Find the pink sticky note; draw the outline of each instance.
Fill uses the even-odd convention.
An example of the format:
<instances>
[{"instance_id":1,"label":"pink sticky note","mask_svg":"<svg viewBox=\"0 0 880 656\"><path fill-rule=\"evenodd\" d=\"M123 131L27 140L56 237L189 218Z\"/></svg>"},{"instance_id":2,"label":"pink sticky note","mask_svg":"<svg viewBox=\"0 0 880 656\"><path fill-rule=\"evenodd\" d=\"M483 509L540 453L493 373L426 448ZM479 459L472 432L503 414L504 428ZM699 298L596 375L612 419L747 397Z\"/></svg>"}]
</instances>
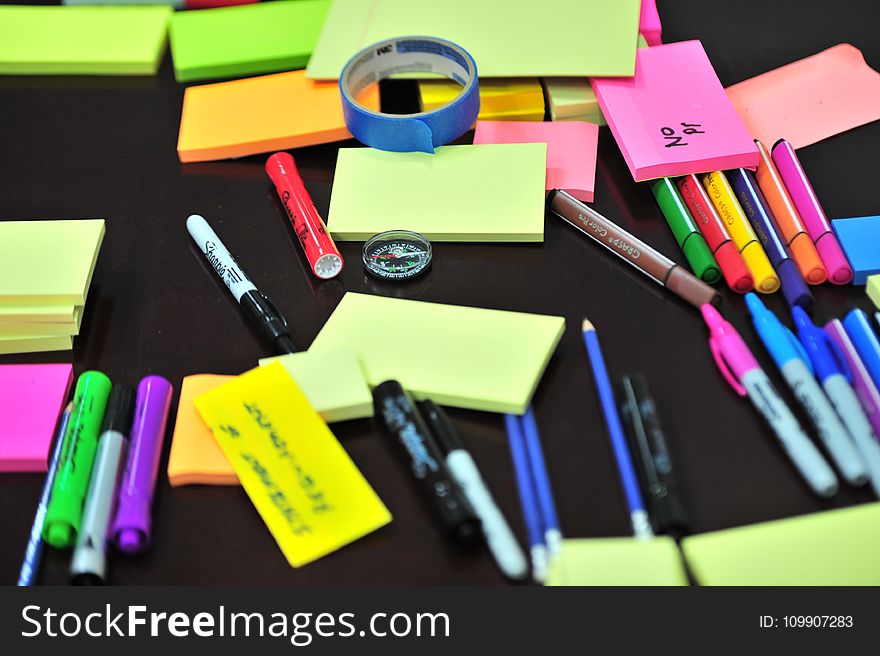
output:
<instances>
[{"instance_id":1,"label":"pink sticky note","mask_svg":"<svg viewBox=\"0 0 880 656\"><path fill-rule=\"evenodd\" d=\"M766 144L773 144L780 138L785 138L796 148L801 148L867 123L880 119L880 74L868 66L860 50L849 44L840 44L817 54L770 71L727 88L728 95L743 121L754 137Z\"/></svg>"},{"instance_id":2,"label":"pink sticky note","mask_svg":"<svg viewBox=\"0 0 880 656\"><path fill-rule=\"evenodd\" d=\"M639 27L639 31L645 38L649 46L655 46L661 44L662 27L655 0L642 0Z\"/></svg>"},{"instance_id":3,"label":"pink sticky note","mask_svg":"<svg viewBox=\"0 0 880 656\"><path fill-rule=\"evenodd\" d=\"M757 148L727 96L700 42L694 40L638 49L636 55L636 69L634 78L592 78L592 86L608 124L636 181L700 173L733 168L756 168L759 160Z\"/></svg>"},{"instance_id":4,"label":"pink sticky note","mask_svg":"<svg viewBox=\"0 0 880 656\"><path fill-rule=\"evenodd\" d=\"M72 364L46 364L42 365L0 365L0 472L46 472L48 467L48 457L58 419L66 402L73 377Z\"/></svg>"},{"instance_id":5,"label":"pink sticky note","mask_svg":"<svg viewBox=\"0 0 880 656\"><path fill-rule=\"evenodd\" d=\"M594 198L596 165L599 127L595 124L582 121L550 122L507 121L477 121L473 144L532 143L547 143L547 166L546 189L562 189L581 201L592 202Z\"/></svg>"}]
</instances>

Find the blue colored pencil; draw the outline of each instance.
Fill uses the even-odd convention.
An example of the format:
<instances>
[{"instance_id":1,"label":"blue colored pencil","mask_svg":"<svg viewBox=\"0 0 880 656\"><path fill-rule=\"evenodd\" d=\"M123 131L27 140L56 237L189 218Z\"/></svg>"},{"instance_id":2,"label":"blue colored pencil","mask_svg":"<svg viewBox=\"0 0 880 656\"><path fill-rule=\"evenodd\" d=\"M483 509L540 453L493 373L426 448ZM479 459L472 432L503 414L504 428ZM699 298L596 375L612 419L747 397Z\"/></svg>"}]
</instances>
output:
<instances>
[{"instance_id":1,"label":"blue colored pencil","mask_svg":"<svg viewBox=\"0 0 880 656\"><path fill-rule=\"evenodd\" d=\"M519 417L508 413L505 417L505 424L516 478L520 501L528 534L533 577L537 583L542 583L546 580L547 560L547 551L545 542L544 531L534 478Z\"/></svg>"},{"instance_id":2,"label":"blue colored pencil","mask_svg":"<svg viewBox=\"0 0 880 656\"><path fill-rule=\"evenodd\" d=\"M32 527L17 585L22 586L33 586L36 579L45 544L42 539L42 531L52 488L63 448L63 444L72 409L72 404L68 404L60 418L55 442L42 492Z\"/></svg>"},{"instance_id":3,"label":"blue colored pencil","mask_svg":"<svg viewBox=\"0 0 880 656\"><path fill-rule=\"evenodd\" d=\"M533 409L529 407L520 421L525 440L530 466L535 483L549 560L561 552L562 536L554 500Z\"/></svg>"},{"instance_id":4,"label":"blue colored pencil","mask_svg":"<svg viewBox=\"0 0 880 656\"><path fill-rule=\"evenodd\" d=\"M621 422L618 413L613 392L596 332L592 323L585 318L582 327L584 340L603 410L616 462L623 486L627 504L629 508L634 535L640 538L653 536L649 519L639 486L637 477L626 442Z\"/></svg>"}]
</instances>

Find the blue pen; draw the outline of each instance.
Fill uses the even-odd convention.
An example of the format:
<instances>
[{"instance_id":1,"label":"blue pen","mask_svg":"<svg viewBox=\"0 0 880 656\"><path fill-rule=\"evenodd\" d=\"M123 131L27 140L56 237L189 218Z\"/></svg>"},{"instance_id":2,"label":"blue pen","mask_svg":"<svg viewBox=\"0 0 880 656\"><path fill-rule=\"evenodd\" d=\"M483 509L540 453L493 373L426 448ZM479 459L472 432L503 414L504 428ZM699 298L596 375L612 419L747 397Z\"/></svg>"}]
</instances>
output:
<instances>
[{"instance_id":1,"label":"blue pen","mask_svg":"<svg viewBox=\"0 0 880 656\"><path fill-rule=\"evenodd\" d=\"M809 356L794 334L770 311L754 293L747 293L745 299L753 320L753 324L762 342L794 395L803 408L842 475L852 485L864 485L869 479L868 469L851 436L836 414L832 405L814 378Z\"/></svg>"},{"instance_id":2,"label":"blue pen","mask_svg":"<svg viewBox=\"0 0 880 656\"><path fill-rule=\"evenodd\" d=\"M630 513L634 535L638 538L647 538L653 535L648 514L640 490L637 477L625 439L622 426L596 332L592 323L584 318L582 326L585 345L592 367L595 380L609 433L614 454Z\"/></svg>"},{"instance_id":3,"label":"blue pen","mask_svg":"<svg viewBox=\"0 0 880 656\"><path fill-rule=\"evenodd\" d=\"M545 542L544 531L534 478L519 417L508 413L505 417L505 423L517 484L520 501L528 534L533 577L536 582L542 583L546 580L547 566L547 550Z\"/></svg>"},{"instance_id":4,"label":"blue pen","mask_svg":"<svg viewBox=\"0 0 880 656\"><path fill-rule=\"evenodd\" d=\"M46 513L63 447L64 438L72 410L72 404L68 404L60 418L54 447L49 464L46 477L29 538L17 585L22 586L33 586L36 579L44 547L42 532Z\"/></svg>"},{"instance_id":5,"label":"blue pen","mask_svg":"<svg viewBox=\"0 0 880 656\"><path fill-rule=\"evenodd\" d=\"M562 535L553 496L533 409L529 407L520 422L528 455L529 462L537 493L537 499L539 503L547 553L549 561L561 551Z\"/></svg>"},{"instance_id":6,"label":"blue pen","mask_svg":"<svg viewBox=\"0 0 880 656\"><path fill-rule=\"evenodd\" d=\"M866 313L860 309L854 309L846 315L842 322L846 331L853 343L858 354L874 383L880 388L880 341L871 326L870 321Z\"/></svg>"},{"instance_id":7,"label":"blue pen","mask_svg":"<svg viewBox=\"0 0 880 656\"><path fill-rule=\"evenodd\" d=\"M866 465L875 494L880 495L880 448L869 421L851 384L851 375L843 354L827 333L816 326L804 310L798 306L793 306L792 311L799 338L809 357L816 375L843 423L849 432Z\"/></svg>"},{"instance_id":8,"label":"blue pen","mask_svg":"<svg viewBox=\"0 0 880 656\"><path fill-rule=\"evenodd\" d=\"M740 203L780 280L783 293L790 306L798 305L808 310L813 309L814 299L789 252L779 236L772 213L756 181L753 173L745 169L735 169L725 173Z\"/></svg>"}]
</instances>

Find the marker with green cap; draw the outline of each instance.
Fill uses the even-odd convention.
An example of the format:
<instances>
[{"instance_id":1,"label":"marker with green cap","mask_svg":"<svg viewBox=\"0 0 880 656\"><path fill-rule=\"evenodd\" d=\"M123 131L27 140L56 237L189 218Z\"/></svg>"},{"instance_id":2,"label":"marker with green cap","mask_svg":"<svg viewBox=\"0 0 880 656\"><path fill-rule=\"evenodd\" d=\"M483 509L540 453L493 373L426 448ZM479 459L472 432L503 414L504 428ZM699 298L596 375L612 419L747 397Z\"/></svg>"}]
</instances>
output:
<instances>
[{"instance_id":1,"label":"marker with green cap","mask_svg":"<svg viewBox=\"0 0 880 656\"><path fill-rule=\"evenodd\" d=\"M709 247L671 179L667 178L661 178L650 182L651 190L674 236L696 276L709 283L716 283L721 277L721 272Z\"/></svg>"},{"instance_id":2,"label":"marker with green cap","mask_svg":"<svg viewBox=\"0 0 880 656\"><path fill-rule=\"evenodd\" d=\"M79 377L75 391L72 414L64 437L61 458L52 490L43 530L43 539L50 545L57 548L65 548L73 545L80 527L84 502L96 453L99 431L111 388L111 380L104 374L97 371L86 371Z\"/></svg>"}]
</instances>

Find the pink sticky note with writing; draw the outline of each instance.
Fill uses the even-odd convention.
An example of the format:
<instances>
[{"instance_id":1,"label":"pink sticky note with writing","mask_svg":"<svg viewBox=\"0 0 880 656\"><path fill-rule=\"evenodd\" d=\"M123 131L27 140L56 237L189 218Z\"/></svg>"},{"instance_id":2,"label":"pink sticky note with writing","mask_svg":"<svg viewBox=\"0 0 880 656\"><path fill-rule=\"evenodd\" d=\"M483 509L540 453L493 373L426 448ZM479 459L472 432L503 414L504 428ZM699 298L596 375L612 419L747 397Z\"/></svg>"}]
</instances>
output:
<instances>
[{"instance_id":1,"label":"pink sticky note with writing","mask_svg":"<svg viewBox=\"0 0 880 656\"><path fill-rule=\"evenodd\" d=\"M582 121L550 122L506 121L477 121L473 144L532 143L547 143L547 166L546 189L562 189L581 201L592 202L594 198L598 137L599 129L597 125Z\"/></svg>"},{"instance_id":2,"label":"pink sticky note with writing","mask_svg":"<svg viewBox=\"0 0 880 656\"><path fill-rule=\"evenodd\" d=\"M727 96L700 42L694 40L638 49L636 55L636 69L634 78L592 78L591 82L604 116L636 181L737 168L757 168L759 154L753 140Z\"/></svg>"},{"instance_id":3,"label":"pink sticky note with writing","mask_svg":"<svg viewBox=\"0 0 880 656\"><path fill-rule=\"evenodd\" d=\"M655 0L642 0L641 7L639 27L639 31L645 38L649 46L655 46L661 44L662 27Z\"/></svg>"},{"instance_id":4,"label":"pink sticky note with writing","mask_svg":"<svg viewBox=\"0 0 880 656\"><path fill-rule=\"evenodd\" d=\"M73 377L72 364L41 364L37 365L0 365L0 472L46 472L48 467L48 458L58 419L67 400Z\"/></svg>"},{"instance_id":5,"label":"pink sticky note with writing","mask_svg":"<svg viewBox=\"0 0 880 656\"><path fill-rule=\"evenodd\" d=\"M880 74L868 66L861 51L849 44L840 44L817 54L770 71L727 88L728 95L743 121L754 137L766 144L773 144L780 138L785 138L796 148L804 147L851 129L880 119Z\"/></svg>"}]
</instances>

